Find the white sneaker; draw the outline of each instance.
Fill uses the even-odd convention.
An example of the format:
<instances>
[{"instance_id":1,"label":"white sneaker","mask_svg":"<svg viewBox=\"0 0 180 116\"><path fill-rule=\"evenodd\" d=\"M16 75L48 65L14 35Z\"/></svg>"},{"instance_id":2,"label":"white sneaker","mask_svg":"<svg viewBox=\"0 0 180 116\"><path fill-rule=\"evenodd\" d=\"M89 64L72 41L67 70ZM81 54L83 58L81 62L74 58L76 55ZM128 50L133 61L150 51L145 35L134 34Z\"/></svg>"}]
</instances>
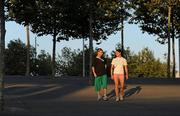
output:
<instances>
[{"instance_id":1,"label":"white sneaker","mask_svg":"<svg viewBox=\"0 0 180 116\"><path fill-rule=\"evenodd\" d=\"M120 101L119 100L119 97L116 97L116 102Z\"/></svg>"},{"instance_id":2,"label":"white sneaker","mask_svg":"<svg viewBox=\"0 0 180 116\"><path fill-rule=\"evenodd\" d=\"M123 101L123 96L120 96L120 101Z\"/></svg>"},{"instance_id":3,"label":"white sneaker","mask_svg":"<svg viewBox=\"0 0 180 116\"><path fill-rule=\"evenodd\" d=\"M105 96L103 96L103 100L106 101L108 100L108 98L105 94Z\"/></svg>"},{"instance_id":4,"label":"white sneaker","mask_svg":"<svg viewBox=\"0 0 180 116\"><path fill-rule=\"evenodd\" d=\"M100 96L98 96L97 101L100 101L102 97Z\"/></svg>"}]
</instances>

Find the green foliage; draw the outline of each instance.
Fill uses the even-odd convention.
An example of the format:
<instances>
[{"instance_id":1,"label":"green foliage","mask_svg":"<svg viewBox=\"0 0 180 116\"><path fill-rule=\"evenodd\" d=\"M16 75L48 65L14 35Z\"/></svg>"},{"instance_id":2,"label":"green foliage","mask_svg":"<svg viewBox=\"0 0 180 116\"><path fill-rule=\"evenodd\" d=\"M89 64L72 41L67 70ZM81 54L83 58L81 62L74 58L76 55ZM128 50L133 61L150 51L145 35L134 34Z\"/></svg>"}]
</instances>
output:
<instances>
[{"instance_id":1,"label":"green foliage","mask_svg":"<svg viewBox=\"0 0 180 116\"><path fill-rule=\"evenodd\" d=\"M166 71L167 67L166 63L161 62L160 60L155 58L153 52L148 48L147 47L142 49L138 54L133 53L128 46L124 51L125 51L124 56L125 59L126 57L128 64L128 68L129 76L132 77L165 77L167 76ZM111 55L111 59L114 58L114 51L112 51ZM119 49L121 45L119 44L117 44L116 47L116 49Z\"/></svg>"},{"instance_id":2,"label":"green foliage","mask_svg":"<svg viewBox=\"0 0 180 116\"><path fill-rule=\"evenodd\" d=\"M126 48L125 51L125 56L124 56L127 60L128 64L128 68L129 76L132 77L147 77L145 78L152 77L157 77L155 78L162 77L166 77L166 63L161 62L160 60L155 58L153 53L149 48L145 48L141 50L138 54L131 52L130 48ZM62 49L62 54L58 56L56 72L61 75L78 76L82 76L82 57L82 51L78 50L73 50L69 48L66 47ZM110 75L109 76L110 68L110 67L112 59L114 56L113 51L112 54L111 58L110 58L105 55L105 56L107 60L107 67L108 65L107 73L109 77ZM88 73L89 64L88 66L89 59L88 59L89 57L86 57L86 76L89 72ZM89 52L87 48L85 51L86 55L87 56L88 52Z\"/></svg>"},{"instance_id":3,"label":"green foliage","mask_svg":"<svg viewBox=\"0 0 180 116\"><path fill-rule=\"evenodd\" d=\"M130 9L129 2L128 0L118 1L120 0L63 0L65 1L59 0L52 0L54 1L48 0L7 0L7 5L6 6L8 10L7 14L9 20L13 20L20 24L26 25L29 24L32 26L32 31L40 36L45 35L51 34L50 35L58 36L58 41L63 40L67 40L71 37L76 38L85 38L89 37L89 19L91 15L93 18L93 36L94 40L98 41L100 39L107 39L107 36L116 32L121 28L119 25L121 16L125 19L130 15L126 9ZM122 6L124 6L123 8L122 10Z\"/></svg>"},{"instance_id":4,"label":"green foliage","mask_svg":"<svg viewBox=\"0 0 180 116\"><path fill-rule=\"evenodd\" d=\"M5 73L8 75L25 75L26 70L26 66L27 48L25 44L19 39L17 40L12 40L9 42L5 51ZM30 50L30 71L32 75L50 75L51 73L51 59L50 55L43 50L42 50L40 54L38 54L38 58L37 59L33 58L35 57L35 47L34 49L31 45Z\"/></svg>"},{"instance_id":5,"label":"green foliage","mask_svg":"<svg viewBox=\"0 0 180 116\"><path fill-rule=\"evenodd\" d=\"M34 20L36 16L37 8L36 1L34 0L7 0L6 3L7 10L8 20L12 20L15 21L20 24L27 25L33 21L31 20Z\"/></svg>"},{"instance_id":6,"label":"green foliage","mask_svg":"<svg viewBox=\"0 0 180 116\"><path fill-rule=\"evenodd\" d=\"M23 75L25 74L26 68L25 69L26 65L26 58L27 48L25 44L19 39L17 40L13 40L15 41L11 40L10 43L6 46L8 47L5 51L5 70L6 74L15 75L13 74ZM30 54L30 58L32 61L33 56L34 52L33 54L33 48L31 48Z\"/></svg>"},{"instance_id":7,"label":"green foliage","mask_svg":"<svg viewBox=\"0 0 180 116\"><path fill-rule=\"evenodd\" d=\"M36 69L36 74L41 75L50 75L51 73L51 57L49 53L47 53L43 50L42 49L36 60L36 65L35 69L36 67L35 71Z\"/></svg>"},{"instance_id":8,"label":"green foliage","mask_svg":"<svg viewBox=\"0 0 180 116\"><path fill-rule=\"evenodd\" d=\"M9 19L21 24L26 25L30 25L32 28L32 32L37 34L38 36L49 35L53 36L53 40L52 71L52 76L54 76L55 52L56 41L67 40L70 38L75 38L77 39L82 38L86 38L90 37L90 20L92 17L92 22L91 31L93 36L93 40L97 41L100 40L106 40L108 35L115 33L119 28L120 16L125 14L123 12L119 13L119 9L120 5L118 0L113 0L113 2L106 0L104 4L99 1L95 0L39 0L7 0L7 7L8 11Z\"/></svg>"},{"instance_id":9,"label":"green foliage","mask_svg":"<svg viewBox=\"0 0 180 116\"><path fill-rule=\"evenodd\" d=\"M80 49L76 50L72 50L71 48L64 47L61 51L61 55L59 55L56 62L57 62L56 69L57 74L63 75L76 76L82 76L83 68L83 51L79 50ZM85 48L85 74L88 75L89 75L89 49ZM96 53L94 51L93 56L94 58ZM106 57L107 56L105 52L104 57Z\"/></svg>"},{"instance_id":10,"label":"green foliage","mask_svg":"<svg viewBox=\"0 0 180 116\"><path fill-rule=\"evenodd\" d=\"M134 9L133 16L130 21L130 23L139 24L139 26L143 32L147 32L149 34L155 35L158 37L157 40L158 42L163 44L167 43L168 31L167 22L168 24L168 7L170 3L168 2L173 0L132 0L132 4L134 5ZM178 0L176 0L173 2L173 10L172 14L173 16L173 20L171 19L174 23L175 37L178 38L179 36L179 16L180 12L179 11L180 5L179 5L174 2Z\"/></svg>"},{"instance_id":11,"label":"green foliage","mask_svg":"<svg viewBox=\"0 0 180 116\"><path fill-rule=\"evenodd\" d=\"M124 57L127 59L128 63L129 76L132 77L142 76L147 77L165 77L166 75L166 63L162 63L159 59L155 59L152 51L147 48L142 49L138 54L133 54L135 53L131 52L130 48L126 48L125 51ZM6 50L5 55L6 74L13 75L23 75L25 74L26 60L26 49L27 49L24 43L20 40L13 40L15 41L10 41ZM78 76L82 76L83 58L83 51L79 50L73 50L70 48L65 47L61 50L62 54L58 56L56 63L56 70L57 74L63 75ZM51 56L43 50L41 51L36 60L34 59L35 51L33 47L31 47L30 61L31 67L31 72L36 75L50 75L51 73ZM85 61L86 75L90 74L89 73L89 69L88 71L89 65L89 49L85 48ZM108 72L109 74L109 70L111 63L111 61L114 56L112 56L110 59L105 52L104 56L107 60ZM118 43L117 48L120 46ZM115 55L113 53L112 51L112 55Z\"/></svg>"},{"instance_id":12,"label":"green foliage","mask_svg":"<svg viewBox=\"0 0 180 116\"><path fill-rule=\"evenodd\" d=\"M163 44L167 42L167 16L168 12L167 7L167 1L161 2L158 0L99 0L53 0L7 0L6 4L8 11L8 19L24 25L30 24L33 32L40 36L45 35L53 35L53 41L69 40L69 38L87 38L90 36L89 29L89 20L92 16L92 25L93 39L96 41L106 40L108 35L110 35L121 29L120 23L120 19L128 20L129 16L133 13L130 23L140 24L139 25L143 32L148 32L149 34L158 35L157 41ZM145 73L144 75L148 76L152 76L145 72L148 70L152 73L152 71L148 68L154 69L153 65L158 65L157 67L162 63L155 59L153 53L148 49L146 49L137 55L131 52L128 47L125 51L124 57L128 60L129 64L129 70L131 75L135 75L135 73ZM82 62L76 63L82 60L82 51L78 50L76 51L72 51L68 48L64 48L62 52L62 56L59 56L56 64L58 73L78 75L81 74L81 68L75 68L73 66L82 67ZM179 6L175 6L174 9L174 25L175 29L176 37L180 37L180 27L179 23L180 19ZM50 70L50 56L44 52L42 52L40 58L41 60L36 60L39 62L39 66L43 64L42 68L49 67ZM53 55L53 59L55 59L55 42L54 44ZM87 57L89 52L86 48L86 59L90 59ZM86 67L87 69L89 60L86 60ZM43 58L44 62L40 64L40 62ZM44 74L43 69L40 74ZM47 59L44 57L48 57ZM133 8L133 10L130 9ZM142 65L140 63L141 61ZM164 65L161 66L164 67Z\"/></svg>"},{"instance_id":13,"label":"green foliage","mask_svg":"<svg viewBox=\"0 0 180 116\"><path fill-rule=\"evenodd\" d=\"M137 61L137 66L135 70L135 72L139 75L146 77L165 77L166 75L166 65L165 63L161 63L159 59L155 59L154 56L153 52L147 48L142 49L138 54L137 59L136 63Z\"/></svg>"},{"instance_id":14,"label":"green foliage","mask_svg":"<svg viewBox=\"0 0 180 116\"><path fill-rule=\"evenodd\" d=\"M167 65L168 63L167 70L167 76L170 77L170 64L171 40L172 38L172 43L173 61L173 65L172 76L175 77L175 54L174 47L175 49L174 39L180 37L179 28L179 23L180 16L179 18L180 11L179 13L180 3L179 5L180 1L178 0L132 0L132 2L134 5L134 17L130 21L136 24L139 24L140 27L143 32L146 32L150 34L155 35L158 37L157 40L159 43L164 44L168 43L168 52Z\"/></svg>"},{"instance_id":15,"label":"green foliage","mask_svg":"<svg viewBox=\"0 0 180 116\"><path fill-rule=\"evenodd\" d=\"M55 71L59 74L67 75L76 76L82 75L82 65L83 67L82 60L82 53L80 53L80 50L76 50L72 51L71 48L64 47L61 51L62 53L61 57L59 54L57 61L57 71Z\"/></svg>"}]
</instances>

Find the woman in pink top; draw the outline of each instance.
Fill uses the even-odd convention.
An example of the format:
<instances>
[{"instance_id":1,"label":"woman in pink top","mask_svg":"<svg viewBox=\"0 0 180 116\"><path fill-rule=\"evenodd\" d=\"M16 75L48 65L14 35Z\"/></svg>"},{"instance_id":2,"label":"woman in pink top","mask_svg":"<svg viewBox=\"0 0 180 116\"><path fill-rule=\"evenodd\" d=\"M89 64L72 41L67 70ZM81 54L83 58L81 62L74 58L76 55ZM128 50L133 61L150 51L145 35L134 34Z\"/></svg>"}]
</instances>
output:
<instances>
[{"instance_id":1,"label":"woman in pink top","mask_svg":"<svg viewBox=\"0 0 180 116\"><path fill-rule=\"evenodd\" d=\"M124 92L124 76L125 76L127 80L128 78L128 72L127 63L126 59L122 57L121 53L121 49L120 51L119 49L115 51L115 55L116 57L112 60L111 65L111 79L113 79L115 84L115 91L116 97L116 101L123 100ZM119 83L120 85L120 96L119 98L119 93L118 89L119 87Z\"/></svg>"}]
</instances>

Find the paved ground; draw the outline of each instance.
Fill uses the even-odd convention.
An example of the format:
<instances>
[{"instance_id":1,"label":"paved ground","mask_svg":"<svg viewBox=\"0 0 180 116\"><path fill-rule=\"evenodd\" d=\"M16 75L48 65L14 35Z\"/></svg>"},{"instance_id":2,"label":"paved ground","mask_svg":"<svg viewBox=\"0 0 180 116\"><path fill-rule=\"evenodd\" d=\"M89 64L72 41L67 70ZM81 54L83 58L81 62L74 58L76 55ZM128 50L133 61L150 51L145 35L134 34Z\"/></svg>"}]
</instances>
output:
<instances>
[{"instance_id":1,"label":"paved ground","mask_svg":"<svg viewBox=\"0 0 180 116\"><path fill-rule=\"evenodd\" d=\"M53 79L25 78L20 77L16 78L5 78L5 110L0 112L0 116L180 116L180 81L173 80L150 80L142 81L145 79L130 79L127 85L125 92L125 100L122 102L115 102L113 84L109 84L108 89L108 94L109 100L96 102L96 94L94 90L93 86L89 85L87 79L74 78L66 79Z\"/></svg>"}]
</instances>

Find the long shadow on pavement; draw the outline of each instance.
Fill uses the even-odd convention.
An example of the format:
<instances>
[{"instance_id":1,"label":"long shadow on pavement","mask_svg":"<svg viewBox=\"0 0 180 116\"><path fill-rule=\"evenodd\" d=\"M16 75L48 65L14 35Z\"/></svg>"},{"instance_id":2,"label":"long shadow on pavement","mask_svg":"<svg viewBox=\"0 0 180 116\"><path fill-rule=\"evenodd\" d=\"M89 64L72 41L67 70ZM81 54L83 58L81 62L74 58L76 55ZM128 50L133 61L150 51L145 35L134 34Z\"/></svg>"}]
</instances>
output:
<instances>
[{"instance_id":1,"label":"long shadow on pavement","mask_svg":"<svg viewBox=\"0 0 180 116\"><path fill-rule=\"evenodd\" d=\"M124 97L129 97L133 95L134 94L138 94L141 90L142 89L141 86L136 86L136 87L126 90L125 93Z\"/></svg>"},{"instance_id":2,"label":"long shadow on pavement","mask_svg":"<svg viewBox=\"0 0 180 116\"><path fill-rule=\"evenodd\" d=\"M73 92L78 91L90 85L86 84L88 83L85 79L84 81L86 82L80 82L72 80L69 80L69 83L66 82L64 85L61 81L62 80L56 80L60 82L58 84L56 81L55 85L53 82L49 84L50 83L41 83L40 81L38 85L38 83L34 84L31 85L33 86L26 86L26 84L22 86L20 85L23 83L19 83L20 86L19 87L17 82L17 86L14 86L7 88L6 87L4 91L5 95L6 95L12 99L20 98L24 99L37 99L35 100L51 99L60 98L64 96ZM27 81L26 83L28 83ZM75 82L72 82L73 81ZM13 97L10 97L11 96Z\"/></svg>"},{"instance_id":3,"label":"long shadow on pavement","mask_svg":"<svg viewBox=\"0 0 180 116\"><path fill-rule=\"evenodd\" d=\"M125 86L125 90L124 97L129 97L133 95L134 94L138 94L141 90L142 89L141 86L137 86L129 89L127 90L126 91L127 87L128 86ZM115 90L114 89L110 91L107 95L109 99L112 99L110 98L115 97ZM120 93L120 89L119 87L119 91Z\"/></svg>"},{"instance_id":4,"label":"long shadow on pavement","mask_svg":"<svg viewBox=\"0 0 180 116\"><path fill-rule=\"evenodd\" d=\"M67 95L81 90L89 86L88 81L87 79L56 79L52 80L48 79L30 79L24 80L18 79L14 80L13 78L13 81L9 82L6 81L6 85L4 91L5 104L5 108L6 110L11 112L12 111L23 110L32 111L33 107L34 107L33 104L37 102L39 103L46 102L50 100L59 99Z\"/></svg>"}]
</instances>

